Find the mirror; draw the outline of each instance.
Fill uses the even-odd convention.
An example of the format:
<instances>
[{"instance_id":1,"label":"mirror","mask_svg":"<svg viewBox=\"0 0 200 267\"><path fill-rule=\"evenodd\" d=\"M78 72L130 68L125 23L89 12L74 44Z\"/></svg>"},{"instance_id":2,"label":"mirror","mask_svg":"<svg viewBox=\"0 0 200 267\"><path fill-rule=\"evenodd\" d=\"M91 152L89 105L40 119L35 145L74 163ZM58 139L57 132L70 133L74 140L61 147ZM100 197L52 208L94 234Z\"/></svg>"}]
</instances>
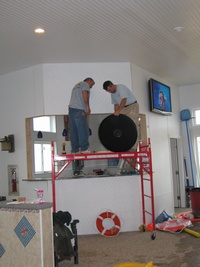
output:
<instances>
[{"instance_id":1,"label":"mirror","mask_svg":"<svg viewBox=\"0 0 200 267\"><path fill-rule=\"evenodd\" d=\"M27 157L27 176L29 180L36 179L51 179L51 141L54 141L55 145L55 154L62 154L63 150L63 143L65 143L65 150L67 154L71 153L70 135L69 126L69 121L67 115L53 115L49 116L45 116L39 117L45 119L41 126L39 124L35 123L37 127L34 128L34 120L38 118L38 117L26 119L26 135ZM98 132L99 126L104 119L111 114L91 114L88 119L89 127L91 131L91 134L89 138L90 148L91 151L105 151L107 150L101 143L99 139ZM93 169L100 169L110 167L114 167L110 172L110 168L108 173L113 174L113 169L117 167L117 162L113 163L106 160L98 160L94 161L84 161L84 171L87 175L87 177L91 176L94 177ZM144 114L140 114L139 140L147 141L146 122L146 118ZM62 178L68 177L73 178L73 166L70 164L65 171ZM66 131L67 135L65 136L62 135L64 128ZM47 126L48 130L42 128L44 125ZM41 132L42 136L38 136L38 132ZM57 168L59 169L59 165Z\"/></svg>"},{"instance_id":2,"label":"mirror","mask_svg":"<svg viewBox=\"0 0 200 267\"><path fill-rule=\"evenodd\" d=\"M51 158L47 162L46 158L49 158L48 154L51 154L51 141L55 141L55 148L56 154L62 154L63 150L63 143L65 143L65 150L67 154L71 153L70 135L68 115L52 115L50 116L46 116L31 118L26 118L26 136L27 158L27 173L28 179L47 178L51 178ZM106 151L105 147L100 143L98 135L98 129L100 124L102 120L110 114L91 114L88 119L89 127L91 131L91 134L89 138L90 147L91 151ZM43 118L44 122L41 124L37 123L37 118ZM65 128L67 135L63 137L63 131ZM42 136L38 136L39 131ZM89 161L88 163L84 165L90 165ZM73 169L70 165L69 168ZM45 124L46 128L43 128Z\"/></svg>"}]
</instances>

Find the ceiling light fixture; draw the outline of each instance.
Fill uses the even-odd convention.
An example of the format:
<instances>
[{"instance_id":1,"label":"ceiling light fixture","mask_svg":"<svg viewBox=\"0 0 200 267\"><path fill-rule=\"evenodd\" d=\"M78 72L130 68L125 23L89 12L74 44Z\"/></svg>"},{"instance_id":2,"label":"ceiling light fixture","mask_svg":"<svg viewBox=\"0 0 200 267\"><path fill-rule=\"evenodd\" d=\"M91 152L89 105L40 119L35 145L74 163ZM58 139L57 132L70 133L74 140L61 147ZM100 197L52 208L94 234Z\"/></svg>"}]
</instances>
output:
<instances>
[{"instance_id":1,"label":"ceiling light fixture","mask_svg":"<svg viewBox=\"0 0 200 267\"><path fill-rule=\"evenodd\" d=\"M180 26L176 27L174 29L175 32L181 32L184 28Z\"/></svg>"},{"instance_id":2,"label":"ceiling light fixture","mask_svg":"<svg viewBox=\"0 0 200 267\"><path fill-rule=\"evenodd\" d=\"M37 28L36 30L35 28L35 33L39 34L43 34L45 31L45 30L41 28Z\"/></svg>"}]
</instances>

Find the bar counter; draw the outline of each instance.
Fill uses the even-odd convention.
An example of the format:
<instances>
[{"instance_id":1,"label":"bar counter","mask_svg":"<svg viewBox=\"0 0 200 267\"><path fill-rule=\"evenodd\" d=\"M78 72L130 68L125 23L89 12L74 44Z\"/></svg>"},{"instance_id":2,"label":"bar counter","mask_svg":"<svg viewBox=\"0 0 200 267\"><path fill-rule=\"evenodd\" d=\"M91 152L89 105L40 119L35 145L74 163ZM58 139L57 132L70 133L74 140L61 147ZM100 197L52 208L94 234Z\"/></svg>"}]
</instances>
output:
<instances>
[{"instance_id":1,"label":"bar counter","mask_svg":"<svg viewBox=\"0 0 200 267\"><path fill-rule=\"evenodd\" d=\"M53 231L52 212L52 203L48 202L44 202L43 204L33 203L23 203L13 202L13 203L2 201L0 203L0 266L19 267L36 267L34 266L43 267L53 267L54 265Z\"/></svg>"}]
</instances>

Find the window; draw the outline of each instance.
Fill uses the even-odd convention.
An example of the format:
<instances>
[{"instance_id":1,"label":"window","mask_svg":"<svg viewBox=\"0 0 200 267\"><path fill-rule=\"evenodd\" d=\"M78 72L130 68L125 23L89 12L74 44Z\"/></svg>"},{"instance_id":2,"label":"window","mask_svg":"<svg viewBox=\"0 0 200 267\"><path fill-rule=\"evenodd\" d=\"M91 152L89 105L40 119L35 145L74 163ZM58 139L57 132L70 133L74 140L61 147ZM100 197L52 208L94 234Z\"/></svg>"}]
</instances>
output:
<instances>
[{"instance_id":1,"label":"window","mask_svg":"<svg viewBox=\"0 0 200 267\"><path fill-rule=\"evenodd\" d=\"M46 140L41 139L41 141L39 140L34 140L34 147L33 151L34 159L34 175L51 173L51 142ZM41 116L43 117L39 117L33 118L33 123L32 128L33 126L33 131L36 135L38 131L46 132L50 134L52 133L56 133L56 123L55 116ZM50 135L49 138L53 140Z\"/></svg>"},{"instance_id":2,"label":"window","mask_svg":"<svg viewBox=\"0 0 200 267\"><path fill-rule=\"evenodd\" d=\"M50 132L54 132L55 134L56 130L56 123L55 116L42 116L44 117L39 117L33 118L33 131L39 131Z\"/></svg>"},{"instance_id":3,"label":"window","mask_svg":"<svg viewBox=\"0 0 200 267\"><path fill-rule=\"evenodd\" d=\"M57 143L62 143L63 139L62 132L64 128L64 122L63 115L59 116L47 116L31 118L26 118L26 137L27 159L27 176L29 180L36 179L42 179L51 178L51 172L52 168L51 163L51 142L54 142L55 153L57 154ZM44 134L42 138L38 138L38 131L40 131ZM61 144L58 149L60 154L62 150Z\"/></svg>"},{"instance_id":4,"label":"window","mask_svg":"<svg viewBox=\"0 0 200 267\"><path fill-rule=\"evenodd\" d=\"M197 154L198 160L198 164L200 167L200 137L197 137L196 139L197 145L197 149L198 153Z\"/></svg>"},{"instance_id":5,"label":"window","mask_svg":"<svg viewBox=\"0 0 200 267\"><path fill-rule=\"evenodd\" d=\"M192 157L194 154L194 163L195 169L197 176L196 174L196 179L195 184L198 186L200 183L200 109L196 109L194 110L193 111L193 115L192 122L193 128L192 126L191 131L192 149Z\"/></svg>"},{"instance_id":6,"label":"window","mask_svg":"<svg viewBox=\"0 0 200 267\"><path fill-rule=\"evenodd\" d=\"M51 171L51 143L47 142L44 143L40 142L34 142L34 169L35 174L48 173L52 172Z\"/></svg>"}]
</instances>

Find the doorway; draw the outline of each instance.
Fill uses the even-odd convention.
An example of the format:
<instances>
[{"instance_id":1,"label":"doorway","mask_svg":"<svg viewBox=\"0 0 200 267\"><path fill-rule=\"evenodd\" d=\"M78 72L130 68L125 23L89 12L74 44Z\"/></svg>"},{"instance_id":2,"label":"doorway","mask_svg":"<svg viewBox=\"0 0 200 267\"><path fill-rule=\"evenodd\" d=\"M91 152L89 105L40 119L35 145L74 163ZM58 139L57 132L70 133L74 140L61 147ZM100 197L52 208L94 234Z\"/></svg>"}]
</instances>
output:
<instances>
[{"instance_id":1,"label":"doorway","mask_svg":"<svg viewBox=\"0 0 200 267\"><path fill-rule=\"evenodd\" d=\"M172 169L173 185L174 203L174 207L181 207L181 189L179 165L178 145L178 142L176 138L170 138L171 153Z\"/></svg>"}]
</instances>

